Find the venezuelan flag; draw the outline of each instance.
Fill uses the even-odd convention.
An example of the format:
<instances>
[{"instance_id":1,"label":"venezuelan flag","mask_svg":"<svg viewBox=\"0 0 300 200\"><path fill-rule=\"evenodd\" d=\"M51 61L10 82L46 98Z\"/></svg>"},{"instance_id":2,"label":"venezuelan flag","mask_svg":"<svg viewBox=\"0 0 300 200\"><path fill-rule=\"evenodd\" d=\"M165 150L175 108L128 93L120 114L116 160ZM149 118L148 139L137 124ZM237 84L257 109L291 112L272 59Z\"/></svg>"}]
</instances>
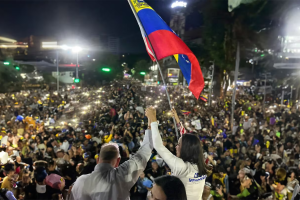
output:
<instances>
[{"instance_id":1,"label":"venezuelan flag","mask_svg":"<svg viewBox=\"0 0 300 200\"><path fill-rule=\"evenodd\" d=\"M208 101L208 97L206 95L202 95L201 94L200 99L206 102Z\"/></svg>"},{"instance_id":2,"label":"venezuelan flag","mask_svg":"<svg viewBox=\"0 0 300 200\"><path fill-rule=\"evenodd\" d=\"M198 99L204 87L204 80L200 66L198 61L196 57L192 52L187 46L161 18L144 0L128 0L132 7L133 11L136 15L137 20L140 27L147 51L152 60L155 61L155 55L158 61L169 56L174 56L184 76L187 81L190 90L197 99Z\"/></svg>"},{"instance_id":3,"label":"venezuelan flag","mask_svg":"<svg viewBox=\"0 0 300 200\"><path fill-rule=\"evenodd\" d=\"M185 115L189 115L191 112L190 111L182 110L180 111Z\"/></svg>"}]
</instances>

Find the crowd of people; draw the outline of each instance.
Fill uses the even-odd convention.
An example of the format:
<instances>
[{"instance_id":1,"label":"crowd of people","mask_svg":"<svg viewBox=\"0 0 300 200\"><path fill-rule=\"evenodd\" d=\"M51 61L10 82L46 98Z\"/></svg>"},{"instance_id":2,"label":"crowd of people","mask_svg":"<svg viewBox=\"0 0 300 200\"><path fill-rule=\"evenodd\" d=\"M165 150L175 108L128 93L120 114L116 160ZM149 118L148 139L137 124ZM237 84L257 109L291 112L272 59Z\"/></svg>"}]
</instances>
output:
<instances>
[{"instance_id":1,"label":"crowd of people","mask_svg":"<svg viewBox=\"0 0 300 200\"><path fill-rule=\"evenodd\" d=\"M299 189L300 163L300 133L299 125L300 117L297 105L290 104L282 106L271 102L263 107L261 98L240 88L236 98L233 125L231 121L231 97L214 99L209 107L205 101L195 99L186 87L141 86L140 82L115 81L108 85L98 88L64 88L60 92L44 90L28 90L15 93L0 94L0 114L1 142L0 163L2 167L0 174L1 182L0 199L32 200L37 199L54 200L68 199L72 200L113 199L149 200L154 199L196 200L247 199L272 199L281 200L300 199ZM171 111L165 90L168 90L173 108Z\"/></svg>"}]
</instances>

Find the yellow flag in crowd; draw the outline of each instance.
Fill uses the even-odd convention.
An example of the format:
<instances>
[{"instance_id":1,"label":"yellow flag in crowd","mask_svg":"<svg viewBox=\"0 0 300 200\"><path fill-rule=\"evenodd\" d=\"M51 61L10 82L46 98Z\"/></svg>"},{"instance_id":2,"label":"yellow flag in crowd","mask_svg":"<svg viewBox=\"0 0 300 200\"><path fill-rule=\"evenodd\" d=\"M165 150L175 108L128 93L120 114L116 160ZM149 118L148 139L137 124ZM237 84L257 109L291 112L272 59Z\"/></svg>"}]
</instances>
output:
<instances>
[{"instance_id":1,"label":"yellow flag in crowd","mask_svg":"<svg viewBox=\"0 0 300 200\"><path fill-rule=\"evenodd\" d=\"M215 126L214 119L211 115L211 122L213 126Z\"/></svg>"}]
</instances>

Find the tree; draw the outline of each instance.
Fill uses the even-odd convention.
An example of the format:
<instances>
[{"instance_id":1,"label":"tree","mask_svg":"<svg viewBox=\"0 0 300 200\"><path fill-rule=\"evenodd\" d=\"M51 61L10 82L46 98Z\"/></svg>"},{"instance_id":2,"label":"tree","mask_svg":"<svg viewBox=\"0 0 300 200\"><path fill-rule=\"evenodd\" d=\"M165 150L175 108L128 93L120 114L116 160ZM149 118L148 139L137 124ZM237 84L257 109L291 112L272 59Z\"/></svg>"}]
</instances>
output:
<instances>
[{"instance_id":1,"label":"tree","mask_svg":"<svg viewBox=\"0 0 300 200\"><path fill-rule=\"evenodd\" d=\"M133 78L136 78L142 81L144 81L144 75L142 75L139 73L143 72L147 73L146 74L150 72L150 69L149 69L151 65L151 63L146 60L141 60L137 61L134 65L134 73L132 75Z\"/></svg>"},{"instance_id":2,"label":"tree","mask_svg":"<svg viewBox=\"0 0 300 200\"><path fill-rule=\"evenodd\" d=\"M270 1L255 1L249 4L242 4L232 12L228 12L228 1L211 0L197 5L199 11L202 12L204 20L203 43L203 47L208 53L207 58L215 62L215 71L217 84L215 88L220 97L225 95L228 83L225 83L226 86L224 92L222 91L223 77L227 74L223 71L229 72L234 69L235 65L237 43L239 43L241 48L241 68L245 65L247 59L253 58L255 55L264 53L264 49L275 49L279 48L279 43L277 43L279 18L281 17L280 10L284 10L279 6L283 6L282 2ZM254 52L255 48L260 51Z\"/></svg>"},{"instance_id":3,"label":"tree","mask_svg":"<svg viewBox=\"0 0 300 200\"><path fill-rule=\"evenodd\" d=\"M95 57L95 61L90 61L86 63L84 63L85 69L84 73L83 71L84 76L80 77L86 84L95 85L96 83L100 84L103 81L112 81L113 79L117 79L119 80L123 78L123 70L119 57L110 53L102 53ZM108 68L111 70L109 71L103 71L103 68Z\"/></svg>"},{"instance_id":4,"label":"tree","mask_svg":"<svg viewBox=\"0 0 300 200\"><path fill-rule=\"evenodd\" d=\"M22 79L19 74L19 70L18 72L14 67L10 65L9 66L3 65L1 62L0 67L0 83L1 87L0 88L0 92L3 93L18 90L16 89L20 90L22 89L21 86Z\"/></svg>"},{"instance_id":5,"label":"tree","mask_svg":"<svg viewBox=\"0 0 300 200\"><path fill-rule=\"evenodd\" d=\"M23 73L32 73L35 69L33 65L21 64L23 65L18 66L20 67L20 71Z\"/></svg>"}]
</instances>

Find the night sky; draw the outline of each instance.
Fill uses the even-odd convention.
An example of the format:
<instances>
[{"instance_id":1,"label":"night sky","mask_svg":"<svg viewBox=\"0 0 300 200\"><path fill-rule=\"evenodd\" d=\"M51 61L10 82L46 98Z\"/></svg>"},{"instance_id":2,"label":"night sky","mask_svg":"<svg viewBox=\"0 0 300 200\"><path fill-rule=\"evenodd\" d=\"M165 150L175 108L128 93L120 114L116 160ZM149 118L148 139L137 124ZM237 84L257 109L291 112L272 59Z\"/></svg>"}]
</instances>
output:
<instances>
[{"instance_id":1,"label":"night sky","mask_svg":"<svg viewBox=\"0 0 300 200\"><path fill-rule=\"evenodd\" d=\"M31 35L51 37L62 39L71 37L80 38L85 38L96 37L100 35L110 35L120 37L121 41L120 52L126 52L137 53L146 52L137 22L128 4L127 0L95 0L91 1L87 0L78 1L72 0L66 0L46 1L42 0L28 1L5 1L0 1L0 36L8 37L19 40ZM171 7L170 6L172 0L148 0L147 3L154 8L154 9L168 24L170 20Z\"/></svg>"}]
</instances>

